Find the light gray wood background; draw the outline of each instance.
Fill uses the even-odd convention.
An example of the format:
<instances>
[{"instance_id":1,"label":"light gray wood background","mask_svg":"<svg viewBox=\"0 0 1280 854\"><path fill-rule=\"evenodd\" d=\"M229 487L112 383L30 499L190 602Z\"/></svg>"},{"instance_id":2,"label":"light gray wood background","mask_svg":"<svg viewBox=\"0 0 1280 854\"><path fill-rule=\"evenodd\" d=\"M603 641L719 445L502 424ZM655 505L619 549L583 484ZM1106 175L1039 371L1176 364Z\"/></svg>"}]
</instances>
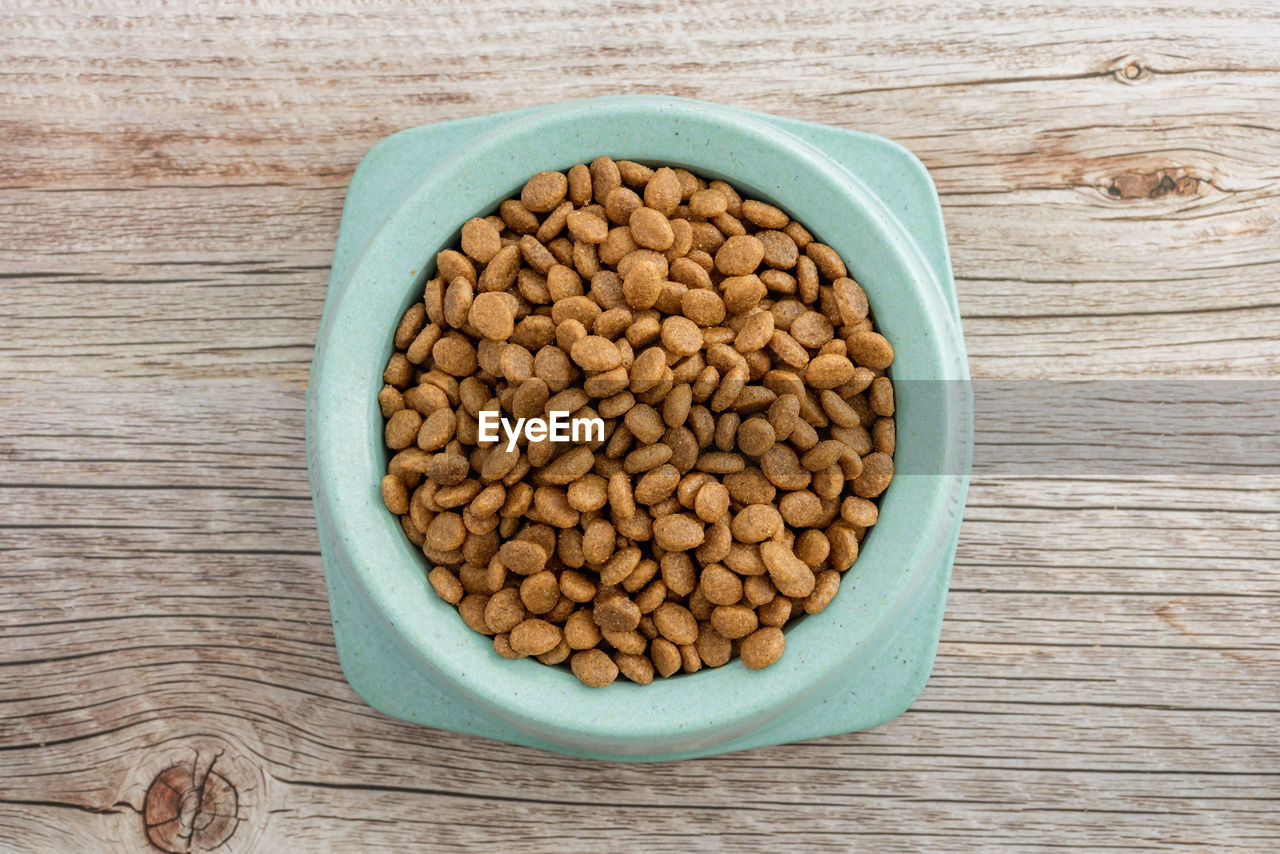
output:
<instances>
[{"instance_id":1,"label":"light gray wood background","mask_svg":"<svg viewBox=\"0 0 1280 854\"><path fill-rule=\"evenodd\" d=\"M936 669L923 697L900 719L865 733L696 761L641 767L579 760L403 724L368 710L345 684L335 656L304 464L303 411L308 368L346 183L364 151L397 128L612 92L686 95L886 135L912 148L931 169L942 198L975 378L1274 378L1280 363L1280 7L1268 2L843 3L839 2L443 3L412 10L384 3L266 0L252 4L178 2L165 11L103 3L4 4L0 35L0 852L152 851L139 810L153 777L173 763L215 768L238 788L238 826L219 851L735 851L1274 850L1280 843L1280 490L1274 473L1179 474L1140 476L1109 466L1104 447L1093 466L1042 477L978 477L971 492Z\"/></svg>"}]
</instances>

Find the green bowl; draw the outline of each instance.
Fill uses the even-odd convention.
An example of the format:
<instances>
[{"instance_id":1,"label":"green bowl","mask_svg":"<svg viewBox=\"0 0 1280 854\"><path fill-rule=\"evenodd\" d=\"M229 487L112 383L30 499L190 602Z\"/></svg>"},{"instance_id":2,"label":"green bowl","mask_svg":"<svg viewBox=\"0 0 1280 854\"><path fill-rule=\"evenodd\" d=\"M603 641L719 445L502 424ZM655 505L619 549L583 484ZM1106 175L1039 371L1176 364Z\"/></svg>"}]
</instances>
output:
<instances>
[{"instance_id":1,"label":"green bowl","mask_svg":"<svg viewBox=\"0 0 1280 854\"><path fill-rule=\"evenodd\" d=\"M920 161L885 139L683 99L634 96L588 100L407 130L380 142L360 164L349 189L309 386L307 436L310 475L340 662L348 681L371 706L393 716L458 731L587 756L653 760L702 755L866 728L902 713L922 690L933 661L967 483L972 440L967 365L936 193ZM380 501L379 482L387 461L376 396L398 318L420 296L437 251L454 243L464 220L491 212L538 171L564 169L601 155L684 167L782 207L841 255L866 291L878 326L896 347L897 475L882 499L880 519L829 608L790 627L783 659L764 671L749 671L739 662L640 686L622 680L603 690L583 686L564 668L501 658L425 582L427 563Z\"/></svg>"}]
</instances>

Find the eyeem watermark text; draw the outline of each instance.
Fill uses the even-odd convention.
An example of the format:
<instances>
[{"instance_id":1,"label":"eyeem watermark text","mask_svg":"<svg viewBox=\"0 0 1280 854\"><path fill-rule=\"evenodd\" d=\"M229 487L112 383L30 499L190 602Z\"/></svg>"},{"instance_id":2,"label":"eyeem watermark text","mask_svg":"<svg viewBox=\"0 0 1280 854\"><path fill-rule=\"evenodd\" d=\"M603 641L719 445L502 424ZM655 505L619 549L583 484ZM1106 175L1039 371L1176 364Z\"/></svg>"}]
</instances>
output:
<instances>
[{"instance_id":1,"label":"eyeem watermark text","mask_svg":"<svg viewBox=\"0 0 1280 854\"><path fill-rule=\"evenodd\" d=\"M585 417L571 418L571 412L551 410L548 418L537 417L517 418L513 424L511 420L491 410L483 410L478 413L478 439L482 442L499 442L503 432L508 438L507 451L514 450L521 434L530 442L549 441L569 441L582 443L594 441L603 441L605 437L605 425L603 419L598 417Z\"/></svg>"}]
</instances>

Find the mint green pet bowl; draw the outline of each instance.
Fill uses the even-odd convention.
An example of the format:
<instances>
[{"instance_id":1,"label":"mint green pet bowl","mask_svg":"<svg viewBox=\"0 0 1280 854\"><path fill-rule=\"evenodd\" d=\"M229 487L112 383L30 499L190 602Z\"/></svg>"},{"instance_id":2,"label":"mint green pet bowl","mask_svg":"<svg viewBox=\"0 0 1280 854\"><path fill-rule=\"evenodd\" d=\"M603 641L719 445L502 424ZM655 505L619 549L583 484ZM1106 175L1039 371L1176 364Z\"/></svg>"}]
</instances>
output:
<instances>
[{"instance_id":1,"label":"mint green pet bowl","mask_svg":"<svg viewBox=\"0 0 1280 854\"><path fill-rule=\"evenodd\" d=\"M924 687L935 653L967 484L971 437L967 365L937 195L923 166L906 150L881 138L686 99L615 96L415 128L384 139L361 161L348 190L309 386L307 432L309 468L337 648L346 679L364 700L385 714L431 726L579 755L611 759L656 760L704 755L859 730L887 721L907 709ZM779 205L841 254L869 297L878 326L896 348L897 476L882 499L880 519L829 608L790 627L783 660L764 671L751 672L738 662L641 686L622 680L603 690L583 686L567 669L498 657L489 639L472 631L426 582L427 564L380 502L379 481L387 461L376 395L399 317L421 294L437 251L453 243L464 220L491 212L537 171L565 169L602 155L684 167Z\"/></svg>"}]
</instances>

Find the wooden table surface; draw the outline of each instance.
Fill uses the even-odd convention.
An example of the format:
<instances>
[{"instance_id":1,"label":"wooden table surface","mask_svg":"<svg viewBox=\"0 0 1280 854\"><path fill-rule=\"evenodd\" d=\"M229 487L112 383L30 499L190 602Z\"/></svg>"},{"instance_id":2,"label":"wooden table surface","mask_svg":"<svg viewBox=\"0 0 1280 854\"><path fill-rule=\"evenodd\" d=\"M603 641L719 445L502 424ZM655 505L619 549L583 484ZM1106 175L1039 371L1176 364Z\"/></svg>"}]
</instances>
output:
<instances>
[{"instance_id":1,"label":"wooden table surface","mask_svg":"<svg viewBox=\"0 0 1280 854\"><path fill-rule=\"evenodd\" d=\"M1280 482L1273 473L1165 474L1132 474L1098 462L1075 473L974 478L933 679L910 712L869 732L701 760L642 766L580 760L401 723L367 709L344 681L335 655L304 461L304 393L345 187L363 152L398 128L604 93L674 93L882 134L910 146L929 167L941 193L974 377L988 379L1196 378L1223 381L1277 376L1280 359L1280 8L1269 2L988 3L696 2L597 4L503 0L430 4L430 11L300 0L266 0L244 7L186 2L162 11L105 11L102 4L6 4L0 15L0 839L0 852L143 852L151 849L142 805L154 781L152 822L180 815L170 849L226 852L413 851L733 851L1274 850L1280 843Z\"/></svg>"}]
</instances>

